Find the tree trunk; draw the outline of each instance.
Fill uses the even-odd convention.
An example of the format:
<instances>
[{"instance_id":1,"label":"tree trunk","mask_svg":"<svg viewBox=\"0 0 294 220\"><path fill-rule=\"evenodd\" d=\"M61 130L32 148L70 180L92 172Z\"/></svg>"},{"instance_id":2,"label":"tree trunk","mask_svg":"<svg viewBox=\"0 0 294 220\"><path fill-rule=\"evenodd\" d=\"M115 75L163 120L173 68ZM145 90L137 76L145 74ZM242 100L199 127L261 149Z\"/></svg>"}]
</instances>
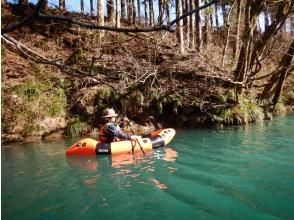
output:
<instances>
[{"instance_id":1,"label":"tree trunk","mask_svg":"<svg viewBox=\"0 0 294 220\"><path fill-rule=\"evenodd\" d=\"M128 15L128 21L131 25L132 22L133 14L133 9L132 0L127 0Z\"/></svg>"},{"instance_id":2,"label":"tree trunk","mask_svg":"<svg viewBox=\"0 0 294 220\"><path fill-rule=\"evenodd\" d=\"M93 16L94 14L93 0L90 0L90 16ZM100 14L98 12L97 10L97 14ZM98 0L98 1L99 1L100 0Z\"/></svg>"},{"instance_id":3,"label":"tree trunk","mask_svg":"<svg viewBox=\"0 0 294 220\"><path fill-rule=\"evenodd\" d=\"M154 24L154 17L153 4L153 0L149 0L149 12L150 26L153 26Z\"/></svg>"},{"instance_id":4,"label":"tree trunk","mask_svg":"<svg viewBox=\"0 0 294 220\"><path fill-rule=\"evenodd\" d=\"M170 22L170 18L171 20L170 15L170 7L169 6L170 0L165 0L165 4L167 4L165 6L166 8L167 22Z\"/></svg>"},{"instance_id":5,"label":"tree trunk","mask_svg":"<svg viewBox=\"0 0 294 220\"><path fill-rule=\"evenodd\" d=\"M121 0L116 0L116 27L119 28L120 28L120 18L121 20L120 16L120 12Z\"/></svg>"},{"instance_id":6,"label":"tree trunk","mask_svg":"<svg viewBox=\"0 0 294 220\"><path fill-rule=\"evenodd\" d=\"M114 12L114 1L112 0L107 0L107 11L108 21L110 24L114 24L115 23Z\"/></svg>"},{"instance_id":7,"label":"tree trunk","mask_svg":"<svg viewBox=\"0 0 294 220\"><path fill-rule=\"evenodd\" d=\"M190 46L193 50L195 47L195 18L192 14L190 17L190 37L191 35L190 40ZM194 0L190 0L190 9L191 11L195 9Z\"/></svg>"},{"instance_id":8,"label":"tree trunk","mask_svg":"<svg viewBox=\"0 0 294 220\"><path fill-rule=\"evenodd\" d=\"M98 16L98 25L103 26L104 26L104 3L103 5L104 1L102 0L96 0L98 1L97 4L98 4L97 6L98 10L97 8ZM104 30L100 30L99 33L100 33L100 37L104 36Z\"/></svg>"},{"instance_id":9,"label":"tree trunk","mask_svg":"<svg viewBox=\"0 0 294 220\"><path fill-rule=\"evenodd\" d=\"M133 10L132 22L135 26L136 22L136 11L135 4L135 0L132 0L132 8L133 6L132 12Z\"/></svg>"},{"instance_id":10,"label":"tree trunk","mask_svg":"<svg viewBox=\"0 0 294 220\"><path fill-rule=\"evenodd\" d=\"M205 13L204 17L205 21L204 32L204 36L203 41L206 46L210 41L210 35L211 37L210 28L209 22L210 23L209 19L210 19L209 15L209 11L208 10L205 10L204 14ZM207 0L205 0L204 3L205 4L207 4Z\"/></svg>"},{"instance_id":11,"label":"tree trunk","mask_svg":"<svg viewBox=\"0 0 294 220\"><path fill-rule=\"evenodd\" d=\"M45 11L48 10L48 0L46 0L43 2L42 9L43 10Z\"/></svg>"},{"instance_id":12,"label":"tree trunk","mask_svg":"<svg viewBox=\"0 0 294 220\"><path fill-rule=\"evenodd\" d=\"M19 5L25 6L28 5L28 0L19 0L18 2L18 6Z\"/></svg>"},{"instance_id":13,"label":"tree trunk","mask_svg":"<svg viewBox=\"0 0 294 220\"><path fill-rule=\"evenodd\" d=\"M80 2L81 10L81 14L84 14L84 0L81 0Z\"/></svg>"},{"instance_id":14,"label":"tree trunk","mask_svg":"<svg viewBox=\"0 0 294 220\"><path fill-rule=\"evenodd\" d=\"M163 7L162 0L158 0L158 10L159 14L158 19L158 25L162 24L163 12Z\"/></svg>"},{"instance_id":15,"label":"tree trunk","mask_svg":"<svg viewBox=\"0 0 294 220\"><path fill-rule=\"evenodd\" d=\"M266 32L269 26L269 19L268 6L266 6L264 12L264 29Z\"/></svg>"},{"instance_id":16,"label":"tree trunk","mask_svg":"<svg viewBox=\"0 0 294 220\"><path fill-rule=\"evenodd\" d=\"M226 5L224 0L222 0L221 6L222 6L223 19L224 25L227 23L227 16L226 9Z\"/></svg>"},{"instance_id":17,"label":"tree trunk","mask_svg":"<svg viewBox=\"0 0 294 220\"><path fill-rule=\"evenodd\" d=\"M216 29L220 28L219 27L218 13L218 5L219 4L215 3L215 17L216 25Z\"/></svg>"},{"instance_id":18,"label":"tree trunk","mask_svg":"<svg viewBox=\"0 0 294 220\"><path fill-rule=\"evenodd\" d=\"M59 9L61 10L65 9L65 0L59 0Z\"/></svg>"},{"instance_id":19,"label":"tree trunk","mask_svg":"<svg viewBox=\"0 0 294 220\"><path fill-rule=\"evenodd\" d=\"M240 28L241 18L242 10L241 6L242 0L237 0L237 16L236 21L237 19L236 30L236 38L234 50L235 64L237 61L238 56L239 52L240 38Z\"/></svg>"},{"instance_id":20,"label":"tree trunk","mask_svg":"<svg viewBox=\"0 0 294 220\"><path fill-rule=\"evenodd\" d=\"M235 0L232 5L228 14L227 20L226 18L227 23L225 24L227 29L227 35L225 45L223 49L222 60L222 65L221 63L222 68L224 68L226 53L229 42L230 34L231 25L230 22L230 16L233 8L235 4L236 0Z\"/></svg>"},{"instance_id":21,"label":"tree trunk","mask_svg":"<svg viewBox=\"0 0 294 220\"><path fill-rule=\"evenodd\" d=\"M293 63L294 49L294 37L293 40L288 50L281 59L277 68L272 75L268 83L265 87L263 91L260 96L260 99L268 99L273 96L272 101L274 108L279 101L281 95L285 80L292 72L288 70L294 66L291 67L291 63Z\"/></svg>"},{"instance_id":22,"label":"tree trunk","mask_svg":"<svg viewBox=\"0 0 294 220\"><path fill-rule=\"evenodd\" d=\"M237 65L235 71L235 80L236 80L240 82L244 82L246 78L248 70L248 64L251 57L251 45L253 37L253 32L257 24L257 22L259 11L256 10L251 8L252 4L251 0L246 0L244 23L245 27L243 36L242 38L243 42L239 56ZM236 90L238 94L242 93L242 88L239 86Z\"/></svg>"},{"instance_id":23,"label":"tree trunk","mask_svg":"<svg viewBox=\"0 0 294 220\"><path fill-rule=\"evenodd\" d=\"M137 0L137 13L138 11L137 15L139 23L140 25L141 21L141 9L140 8L141 4L140 0Z\"/></svg>"},{"instance_id":24,"label":"tree trunk","mask_svg":"<svg viewBox=\"0 0 294 220\"><path fill-rule=\"evenodd\" d=\"M126 10L125 6L126 2L125 1L127 0L121 0L121 20L125 20L126 18Z\"/></svg>"},{"instance_id":25,"label":"tree trunk","mask_svg":"<svg viewBox=\"0 0 294 220\"><path fill-rule=\"evenodd\" d=\"M145 21L145 26L148 26L148 14L147 9L148 11L147 6L148 8L147 4L147 0L144 0L144 7Z\"/></svg>"},{"instance_id":26,"label":"tree trunk","mask_svg":"<svg viewBox=\"0 0 294 220\"><path fill-rule=\"evenodd\" d=\"M202 33L201 16L201 11L197 11L195 14L196 18L196 28L197 36L196 34L197 45L197 49L200 54L202 51L202 43L203 45L202 38ZM202 0L197 0L195 1L196 5L195 3L196 8L199 8L200 6L200 1Z\"/></svg>"},{"instance_id":27,"label":"tree trunk","mask_svg":"<svg viewBox=\"0 0 294 220\"><path fill-rule=\"evenodd\" d=\"M177 37L180 39L178 39L180 43L180 53L183 54L184 54L185 50L184 51L184 46L183 29L183 20L181 20L177 22L178 31L176 32L178 32ZM179 18L182 14L181 0L176 0L176 18Z\"/></svg>"}]
</instances>

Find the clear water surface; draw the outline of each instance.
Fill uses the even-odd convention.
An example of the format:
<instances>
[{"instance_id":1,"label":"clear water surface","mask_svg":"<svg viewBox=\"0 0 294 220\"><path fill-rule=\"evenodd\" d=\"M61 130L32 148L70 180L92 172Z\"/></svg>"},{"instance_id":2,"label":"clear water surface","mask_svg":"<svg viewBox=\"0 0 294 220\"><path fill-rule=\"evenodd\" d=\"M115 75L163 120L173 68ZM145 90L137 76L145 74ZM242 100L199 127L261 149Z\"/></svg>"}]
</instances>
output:
<instances>
[{"instance_id":1,"label":"clear water surface","mask_svg":"<svg viewBox=\"0 0 294 220\"><path fill-rule=\"evenodd\" d=\"M141 219L254 219L294 219L294 115L276 117L273 121L242 127L232 127L221 130L205 129L188 129L178 130L174 139L167 147L145 155L129 155L86 157L66 157L64 153L67 146L76 140L70 139L57 141L22 144L10 144L1 146L2 172L2 219L11 220L58 219Z\"/></svg>"}]
</instances>

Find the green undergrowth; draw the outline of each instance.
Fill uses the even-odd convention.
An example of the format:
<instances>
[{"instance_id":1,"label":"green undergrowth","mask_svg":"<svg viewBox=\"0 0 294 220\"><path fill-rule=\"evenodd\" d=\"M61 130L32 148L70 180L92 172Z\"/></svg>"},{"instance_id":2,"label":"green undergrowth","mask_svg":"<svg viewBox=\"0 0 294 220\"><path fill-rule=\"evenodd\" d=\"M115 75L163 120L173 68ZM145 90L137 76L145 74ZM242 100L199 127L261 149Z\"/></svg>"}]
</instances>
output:
<instances>
[{"instance_id":1,"label":"green undergrowth","mask_svg":"<svg viewBox=\"0 0 294 220\"><path fill-rule=\"evenodd\" d=\"M70 137L82 135L88 132L89 130L89 126L86 122L82 121L80 117L78 116L72 119L72 120L69 124L66 130L67 137L68 136L72 136Z\"/></svg>"},{"instance_id":2,"label":"green undergrowth","mask_svg":"<svg viewBox=\"0 0 294 220\"><path fill-rule=\"evenodd\" d=\"M34 131L39 130L38 123L39 121L47 117L64 117L66 114L66 98L63 87L64 81L54 74L51 69L44 66L44 65L32 65L30 77L23 79L23 81L5 88L2 103L2 109L4 116L4 118L9 120L3 120L4 125L1 127L7 132L17 130L24 136L28 135Z\"/></svg>"},{"instance_id":3,"label":"green undergrowth","mask_svg":"<svg viewBox=\"0 0 294 220\"><path fill-rule=\"evenodd\" d=\"M246 124L259 121L262 121L264 117L264 113L262 108L260 107L254 102L244 97L240 97L240 103L231 107L217 109L214 114L213 118L216 122L225 124L230 125L239 125Z\"/></svg>"}]
</instances>

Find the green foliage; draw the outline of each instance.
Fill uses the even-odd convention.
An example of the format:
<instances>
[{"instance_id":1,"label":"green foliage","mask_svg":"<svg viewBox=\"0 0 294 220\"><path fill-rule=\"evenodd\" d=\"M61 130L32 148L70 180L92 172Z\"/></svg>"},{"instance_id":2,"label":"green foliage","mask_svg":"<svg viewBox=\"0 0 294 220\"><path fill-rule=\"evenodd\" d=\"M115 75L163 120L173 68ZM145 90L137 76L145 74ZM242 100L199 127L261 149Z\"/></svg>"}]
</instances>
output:
<instances>
[{"instance_id":1,"label":"green foliage","mask_svg":"<svg viewBox=\"0 0 294 220\"><path fill-rule=\"evenodd\" d=\"M47 117L62 117L66 115L66 97L62 85L65 81L62 79L57 77L51 68L47 68L45 65L33 64L31 67L31 76L26 78L20 83L6 88L3 98L3 104L5 105L4 114L7 119L4 126L7 132L17 129L21 134L25 136L39 129L38 125L39 121Z\"/></svg>"},{"instance_id":2,"label":"green foliage","mask_svg":"<svg viewBox=\"0 0 294 220\"><path fill-rule=\"evenodd\" d=\"M74 118L72 122L68 125L66 132L67 135L73 137L71 136L76 136L81 135L87 132L88 128L88 127L87 123L83 122L79 117L75 117L77 118Z\"/></svg>"},{"instance_id":3,"label":"green foliage","mask_svg":"<svg viewBox=\"0 0 294 220\"><path fill-rule=\"evenodd\" d=\"M254 122L263 120L264 115L263 110L253 102L249 100L244 97L240 97L241 104L228 108L218 109L215 113L215 117L214 118L216 121L231 125L239 124L246 124L250 122Z\"/></svg>"},{"instance_id":4,"label":"green foliage","mask_svg":"<svg viewBox=\"0 0 294 220\"><path fill-rule=\"evenodd\" d=\"M274 113L279 115L282 114L286 114L287 113L287 109L285 105L282 103L280 102L276 104L274 111Z\"/></svg>"},{"instance_id":5,"label":"green foliage","mask_svg":"<svg viewBox=\"0 0 294 220\"><path fill-rule=\"evenodd\" d=\"M254 103L250 101L244 101L244 106L246 109L247 113L249 117L249 122L251 122L262 121L264 117L264 114L262 109Z\"/></svg>"}]
</instances>

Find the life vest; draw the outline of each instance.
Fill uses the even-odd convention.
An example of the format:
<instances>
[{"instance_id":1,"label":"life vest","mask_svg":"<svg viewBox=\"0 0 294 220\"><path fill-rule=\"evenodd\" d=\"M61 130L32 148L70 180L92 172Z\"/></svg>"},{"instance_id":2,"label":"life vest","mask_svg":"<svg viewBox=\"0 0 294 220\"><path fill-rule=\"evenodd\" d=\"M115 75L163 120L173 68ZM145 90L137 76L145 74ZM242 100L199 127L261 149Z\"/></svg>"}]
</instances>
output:
<instances>
[{"instance_id":1,"label":"life vest","mask_svg":"<svg viewBox=\"0 0 294 220\"><path fill-rule=\"evenodd\" d=\"M100 126L100 130L99 139L98 141L102 143L107 143L115 141L116 141L120 140L112 134L112 133L108 131L108 126L112 123L107 123L105 124ZM116 124L117 129L121 130L120 129L118 125L117 126Z\"/></svg>"}]
</instances>

